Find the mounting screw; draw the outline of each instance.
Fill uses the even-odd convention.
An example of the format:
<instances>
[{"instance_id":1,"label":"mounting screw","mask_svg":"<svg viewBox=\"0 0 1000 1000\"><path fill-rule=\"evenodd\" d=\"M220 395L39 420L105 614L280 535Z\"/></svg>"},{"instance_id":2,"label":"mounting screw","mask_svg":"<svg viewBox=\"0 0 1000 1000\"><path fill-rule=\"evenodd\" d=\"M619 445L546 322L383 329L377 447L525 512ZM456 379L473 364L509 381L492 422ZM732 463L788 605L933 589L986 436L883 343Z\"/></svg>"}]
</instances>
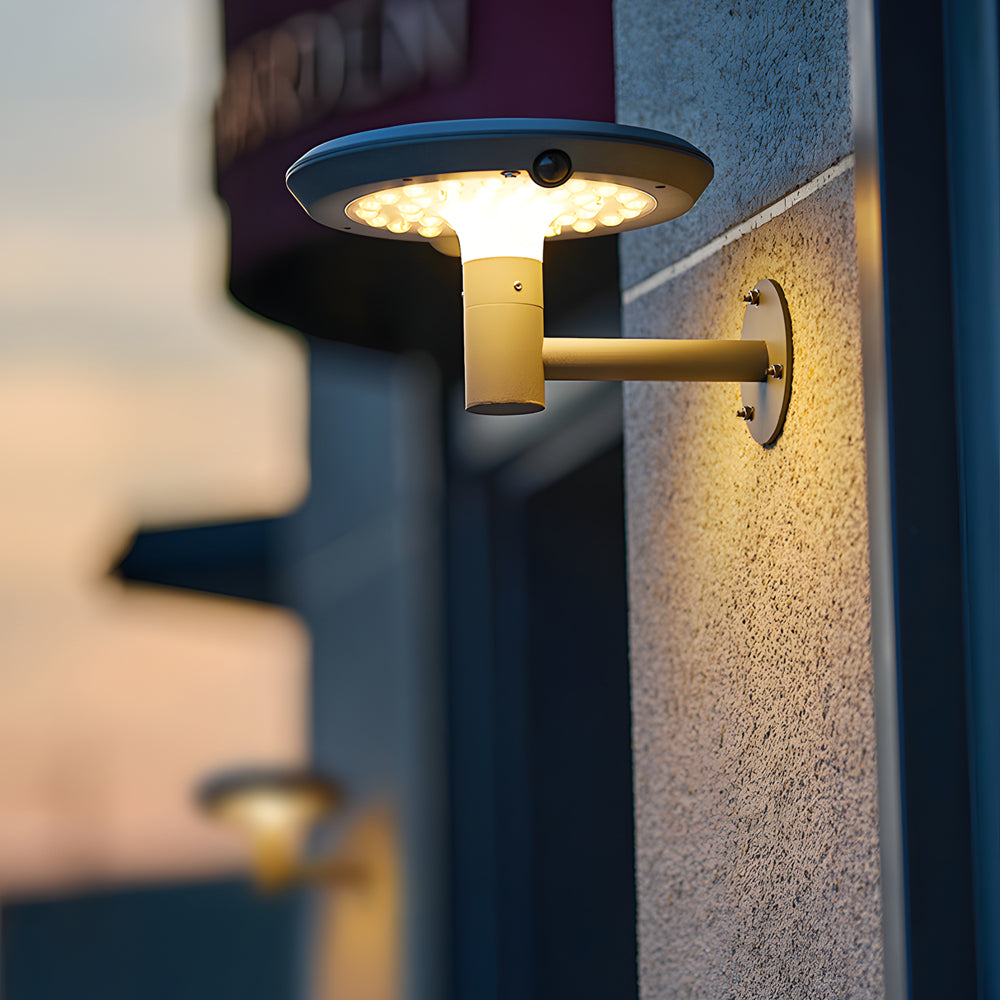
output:
<instances>
[{"instance_id":1,"label":"mounting screw","mask_svg":"<svg viewBox=\"0 0 1000 1000\"><path fill-rule=\"evenodd\" d=\"M751 421L754 417L754 407L751 405L744 405L740 410L736 411L736 416L746 421Z\"/></svg>"},{"instance_id":2,"label":"mounting screw","mask_svg":"<svg viewBox=\"0 0 1000 1000\"><path fill-rule=\"evenodd\" d=\"M519 292L522 290L523 286L522 282L517 281L513 283L513 287L515 291Z\"/></svg>"},{"instance_id":3,"label":"mounting screw","mask_svg":"<svg viewBox=\"0 0 1000 1000\"><path fill-rule=\"evenodd\" d=\"M766 376L776 379L781 379L783 376L783 365L779 363L774 363L769 365L765 372Z\"/></svg>"},{"instance_id":4,"label":"mounting screw","mask_svg":"<svg viewBox=\"0 0 1000 1000\"><path fill-rule=\"evenodd\" d=\"M500 172L502 176L509 179L519 176L520 172L519 170L504 170Z\"/></svg>"},{"instance_id":5,"label":"mounting screw","mask_svg":"<svg viewBox=\"0 0 1000 1000\"><path fill-rule=\"evenodd\" d=\"M754 306L759 306L760 294L758 289L754 287L747 292L742 296L742 300L747 303Z\"/></svg>"}]
</instances>

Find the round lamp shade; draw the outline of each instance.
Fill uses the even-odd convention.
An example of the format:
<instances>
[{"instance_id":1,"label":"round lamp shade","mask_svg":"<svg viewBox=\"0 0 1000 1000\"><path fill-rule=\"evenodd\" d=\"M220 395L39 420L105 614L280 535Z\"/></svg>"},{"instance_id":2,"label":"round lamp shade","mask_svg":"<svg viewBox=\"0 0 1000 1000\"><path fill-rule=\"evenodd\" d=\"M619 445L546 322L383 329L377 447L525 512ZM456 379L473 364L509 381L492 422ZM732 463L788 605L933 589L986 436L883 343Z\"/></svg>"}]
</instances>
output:
<instances>
[{"instance_id":1,"label":"round lamp shade","mask_svg":"<svg viewBox=\"0 0 1000 1000\"><path fill-rule=\"evenodd\" d=\"M483 119L412 124L343 136L312 149L293 164L285 175L288 188L313 219L336 230L384 238L432 242L456 236L467 241L478 223L496 229L499 222L526 212L547 239L572 239L654 225L679 216L690 209L714 175L711 159L683 139L656 131L611 123L548 119ZM481 212L469 212L469 204L480 204ZM462 257L471 259L463 245Z\"/></svg>"}]
</instances>

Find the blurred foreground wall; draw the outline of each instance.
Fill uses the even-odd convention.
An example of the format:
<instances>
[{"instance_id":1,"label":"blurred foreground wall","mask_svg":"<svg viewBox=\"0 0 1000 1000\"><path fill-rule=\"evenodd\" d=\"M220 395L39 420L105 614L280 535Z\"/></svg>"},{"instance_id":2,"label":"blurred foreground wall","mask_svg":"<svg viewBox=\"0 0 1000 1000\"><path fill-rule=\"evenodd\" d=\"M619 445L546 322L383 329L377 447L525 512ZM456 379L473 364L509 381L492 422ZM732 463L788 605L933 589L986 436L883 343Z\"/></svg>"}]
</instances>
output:
<instances>
[{"instance_id":1,"label":"blurred foreground wall","mask_svg":"<svg viewBox=\"0 0 1000 1000\"><path fill-rule=\"evenodd\" d=\"M0 168L0 464L0 756L0 899L118 884L219 874L239 863L239 847L193 814L189 790L205 770L236 758L299 762L307 749L308 633L294 613L262 604L126 583L113 571L139 531L278 515L298 505L307 488L305 357L299 339L232 310L221 289L225 226L208 186L208 131L203 104L213 85L214 24L198 4L103 2L61 11L57 23L28 3L11 7L0 44L0 102L8 151Z\"/></svg>"}]
</instances>

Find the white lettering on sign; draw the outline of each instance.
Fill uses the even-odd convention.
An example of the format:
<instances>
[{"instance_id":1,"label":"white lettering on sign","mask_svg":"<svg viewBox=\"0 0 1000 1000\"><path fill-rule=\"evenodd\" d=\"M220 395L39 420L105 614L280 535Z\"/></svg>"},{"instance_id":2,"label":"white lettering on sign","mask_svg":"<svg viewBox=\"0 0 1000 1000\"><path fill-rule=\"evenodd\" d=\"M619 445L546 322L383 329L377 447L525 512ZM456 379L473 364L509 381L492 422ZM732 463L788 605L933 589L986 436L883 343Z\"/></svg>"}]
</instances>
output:
<instances>
[{"instance_id":1,"label":"white lettering on sign","mask_svg":"<svg viewBox=\"0 0 1000 1000\"><path fill-rule=\"evenodd\" d=\"M344 0L328 10L306 13L291 18L274 28L255 35L230 54L215 111L216 156L219 170L270 138L291 132L333 112L370 108L427 85L439 86L456 80L465 68L467 47L467 0Z\"/></svg>"}]
</instances>

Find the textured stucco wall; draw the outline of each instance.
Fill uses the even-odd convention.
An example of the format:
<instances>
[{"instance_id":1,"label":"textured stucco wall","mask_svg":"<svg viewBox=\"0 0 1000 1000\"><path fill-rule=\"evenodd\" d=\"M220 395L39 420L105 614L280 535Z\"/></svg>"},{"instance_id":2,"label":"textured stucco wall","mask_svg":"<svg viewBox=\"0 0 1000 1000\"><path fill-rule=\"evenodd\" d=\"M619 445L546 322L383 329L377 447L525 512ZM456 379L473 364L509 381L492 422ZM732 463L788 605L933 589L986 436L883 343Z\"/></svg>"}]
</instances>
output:
<instances>
[{"instance_id":1,"label":"textured stucco wall","mask_svg":"<svg viewBox=\"0 0 1000 1000\"><path fill-rule=\"evenodd\" d=\"M800 0L782 3L765 0L615 0L616 100L618 122L661 129L691 141L714 159L716 176L693 212L669 224L631 234L622 241L622 281L628 286L685 254L819 174L852 150L846 0Z\"/></svg>"},{"instance_id":2,"label":"textured stucco wall","mask_svg":"<svg viewBox=\"0 0 1000 1000\"><path fill-rule=\"evenodd\" d=\"M853 205L846 11L842 3L750 4L618 0L618 120L666 129L694 142L715 158L717 175L704 200L683 221L622 238L624 288L679 260L837 163L846 169L789 209L642 296L626 295L624 335L738 338L743 315L740 293L759 277L778 279L787 297L794 330L794 387L785 432L771 448L756 446L736 414L738 386L634 383L626 387L626 449L641 991L643 998L865 998L882 996L878 847L859 307Z\"/></svg>"}]
</instances>

